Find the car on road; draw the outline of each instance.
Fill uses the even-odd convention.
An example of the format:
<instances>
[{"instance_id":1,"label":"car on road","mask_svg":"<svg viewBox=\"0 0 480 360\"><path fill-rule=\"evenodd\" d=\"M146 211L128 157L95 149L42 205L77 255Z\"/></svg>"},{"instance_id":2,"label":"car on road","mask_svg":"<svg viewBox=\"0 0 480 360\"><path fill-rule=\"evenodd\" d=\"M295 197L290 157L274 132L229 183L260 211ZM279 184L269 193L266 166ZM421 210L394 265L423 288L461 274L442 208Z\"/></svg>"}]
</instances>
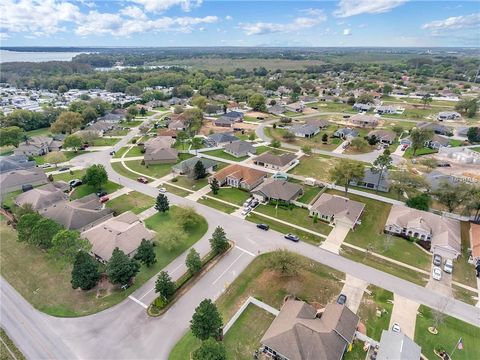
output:
<instances>
[{"instance_id":1,"label":"car on road","mask_svg":"<svg viewBox=\"0 0 480 360\"><path fill-rule=\"evenodd\" d=\"M104 196L100 198L99 201L100 203L104 203L108 201L109 201L109 197L108 196Z\"/></svg>"},{"instance_id":2,"label":"car on road","mask_svg":"<svg viewBox=\"0 0 480 360\"><path fill-rule=\"evenodd\" d=\"M163 187L160 187L159 190L159 192L163 194L167 193L167 189Z\"/></svg>"},{"instance_id":3,"label":"car on road","mask_svg":"<svg viewBox=\"0 0 480 360\"><path fill-rule=\"evenodd\" d=\"M249 214L250 213L252 209L250 207L246 207L242 212L241 214L244 216Z\"/></svg>"},{"instance_id":4,"label":"car on road","mask_svg":"<svg viewBox=\"0 0 480 360\"><path fill-rule=\"evenodd\" d=\"M347 296L343 294L340 294L337 299L337 303L341 305L345 305L347 300Z\"/></svg>"},{"instance_id":5,"label":"car on road","mask_svg":"<svg viewBox=\"0 0 480 360\"><path fill-rule=\"evenodd\" d=\"M146 184L148 183L148 179L147 179L144 177L139 177L138 176L137 181L141 183Z\"/></svg>"},{"instance_id":6,"label":"car on road","mask_svg":"<svg viewBox=\"0 0 480 360\"><path fill-rule=\"evenodd\" d=\"M70 169L67 167L63 167L57 170L60 172L68 171Z\"/></svg>"},{"instance_id":7,"label":"car on road","mask_svg":"<svg viewBox=\"0 0 480 360\"><path fill-rule=\"evenodd\" d=\"M48 168L52 166L53 165L49 163L45 163L38 166L41 168Z\"/></svg>"},{"instance_id":8,"label":"car on road","mask_svg":"<svg viewBox=\"0 0 480 360\"><path fill-rule=\"evenodd\" d=\"M97 192L96 191L96 195L100 198L108 194L107 193L107 192L102 190Z\"/></svg>"},{"instance_id":9,"label":"car on road","mask_svg":"<svg viewBox=\"0 0 480 360\"><path fill-rule=\"evenodd\" d=\"M290 233L289 233L285 235L284 234L284 238L291 241L295 242L299 242L300 240L298 236Z\"/></svg>"},{"instance_id":10,"label":"car on road","mask_svg":"<svg viewBox=\"0 0 480 360\"><path fill-rule=\"evenodd\" d=\"M113 151L109 151L111 152L108 154L113 155L117 152Z\"/></svg>"},{"instance_id":11,"label":"car on road","mask_svg":"<svg viewBox=\"0 0 480 360\"><path fill-rule=\"evenodd\" d=\"M437 167L451 167L451 164L449 163L439 163L438 162Z\"/></svg>"},{"instance_id":12,"label":"car on road","mask_svg":"<svg viewBox=\"0 0 480 360\"><path fill-rule=\"evenodd\" d=\"M453 271L453 260L451 259L446 259L444 265L443 269L445 273L451 274Z\"/></svg>"},{"instance_id":13,"label":"car on road","mask_svg":"<svg viewBox=\"0 0 480 360\"><path fill-rule=\"evenodd\" d=\"M442 277L442 272L440 268L440 267L435 266L432 270L432 278L435 280L440 281Z\"/></svg>"},{"instance_id":14,"label":"car on road","mask_svg":"<svg viewBox=\"0 0 480 360\"><path fill-rule=\"evenodd\" d=\"M434 254L433 259L433 264L436 266L441 266L442 262L442 257L440 255L436 254Z\"/></svg>"},{"instance_id":15,"label":"car on road","mask_svg":"<svg viewBox=\"0 0 480 360\"><path fill-rule=\"evenodd\" d=\"M392 332L397 332L397 333L401 332L401 328L399 324L396 322L394 322L392 326Z\"/></svg>"},{"instance_id":16,"label":"car on road","mask_svg":"<svg viewBox=\"0 0 480 360\"><path fill-rule=\"evenodd\" d=\"M69 184L71 188L74 188L79 186L83 184L82 180L78 179L73 179L69 181Z\"/></svg>"},{"instance_id":17,"label":"car on road","mask_svg":"<svg viewBox=\"0 0 480 360\"><path fill-rule=\"evenodd\" d=\"M259 224L257 224L256 227L263 230L268 231L269 229L269 225L261 223Z\"/></svg>"}]
</instances>

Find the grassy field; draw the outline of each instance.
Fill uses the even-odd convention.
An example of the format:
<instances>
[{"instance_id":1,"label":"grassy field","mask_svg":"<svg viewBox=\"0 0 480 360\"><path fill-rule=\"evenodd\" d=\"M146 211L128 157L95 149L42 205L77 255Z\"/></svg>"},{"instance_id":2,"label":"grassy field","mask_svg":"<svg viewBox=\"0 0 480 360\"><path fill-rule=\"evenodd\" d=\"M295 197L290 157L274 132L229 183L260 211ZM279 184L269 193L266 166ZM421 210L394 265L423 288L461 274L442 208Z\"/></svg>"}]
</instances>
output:
<instances>
[{"instance_id":1,"label":"grassy field","mask_svg":"<svg viewBox=\"0 0 480 360\"><path fill-rule=\"evenodd\" d=\"M127 211L131 211L136 214L138 214L146 210L151 207L155 204L155 199L140 192L133 191L127 194L122 195L114 199L107 202L106 206L113 209L117 215Z\"/></svg>"},{"instance_id":2,"label":"grassy field","mask_svg":"<svg viewBox=\"0 0 480 360\"><path fill-rule=\"evenodd\" d=\"M185 188L196 191L208 185L208 180L206 177L202 179L197 179L199 180L192 179L187 176L177 176L175 182L171 180L168 182L174 183L174 184L182 187Z\"/></svg>"},{"instance_id":3,"label":"grassy field","mask_svg":"<svg viewBox=\"0 0 480 360\"><path fill-rule=\"evenodd\" d=\"M220 158L227 160L239 162L244 160L248 158L248 156L244 156L239 158L233 156L225 152L221 149L216 149L218 150L214 150L203 152L204 154Z\"/></svg>"},{"instance_id":4,"label":"grassy field","mask_svg":"<svg viewBox=\"0 0 480 360\"><path fill-rule=\"evenodd\" d=\"M121 162L114 162L116 163L111 163L112 167L116 172L122 176L135 180L141 175L139 175L134 173L125 168ZM127 161L127 166L128 166L135 161L129 161L128 163Z\"/></svg>"},{"instance_id":5,"label":"grassy field","mask_svg":"<svg viewBox=\"0 0 480 360\"><path fill-rule=\"evenodd\" d=\"M113 289L107 292L98 291L98 298L96 288L89 291L72 290L70 282L71 265L54 259L48 256L41 250L28 244L18 242L16 232L3 221L0 224L0 238L2 250L0 254L0 258L2 265L0 269L1 275L28 301L37 309L51 315L64 317L85 316L108 308L122 301L202 237L206 232L208 225L204 218L198 215L199 223L193 228L187 230L188 237L185 242L180 244L173 250L169 252L161 243L155 247L157 262L149 268L142 266L132 286L126 290ZM175 225L175 215L177 208L172 206L169 212L164 215L157 214L145 221L153 229L158 231Z\"/></svg>"},{"instance_id":6,"label":"grassy field","mask_svg":"<svg viewBox=\"0 0 480 360\"><path fill-rule=\"evenodd\" d=\"M72 171L72 174L68 171L53 175L54 180L57 181L65 181L67 182L73 179L82 179L85 174L86 171L87 170L84 169L80 170Z\"/></svg>"},{"instance_id":7,"label":"grassy field","mask_svg":"<svg viewBox=\"0 0 480 360\"><path fill-rule=\"evenodd\" d=\"M264 153L268 151L273 154L277 155L281 155L288 152L268 146L261 145L263 146L260 146L256 147L256 155L259 155Z\"/></svg>"},{"instance_id":8,"label":"grassy field","mask_svg":"<svg viewBox=\"0 0 480 360\"><path fill-rule=\"evenodd\" d=\"M308 204L314 199L321 190L321 188L320 187L308 186L303 186L304 192L304 194L299 198L296 200L303 203Z\"/></svg>"},{"instance_id":9,"label":"grassy field","mask_svg":"<svg viewBox=\"0 0 480 360\"><path fill-rule=\"evenodd\" d=\"M163 183L161 186L166 188L167 191L176 195L184 197L185 197L192 193L190 192L176 187L166 182L167 183Z\"/></svg>"},{"instance_id":10,"label":"grassy field","mask_svg":"<svg viewBox=\"0 0 480 360\"><path fill-rule=\"evenodd\" d=\"M146 175L157 179L162 177L170 173L172 165L171 163L167 164L143 165L141 164L142 160L135 160L131 161L125 161L125 164L131 169ZM179 154L179 159L177 163L186 159L187 159L193 156L190 154ZM135 175L135 179L141 175Z\"/></svg>"},{"instance_id":11,"label":"grassy field","mask_svg":"<svg viewBox=\"0 0 480 360\"><path fill-rule=\"evenodd\" d=\"M121 124L119 124L123 127L130 128L136 127L142 124L143 122L143 120L135 120L133 121L129 121L121 122Z\"/></svg>"},{"instance_id":12,"label":"grassy field","mask_svg":"<svg viewBox=\"0 0 480 360\"><path fill-rule=\"evenodd\" d=\"M3 329L0 329L1 342L0 343L0 359L3 360L25 360L26 358L9 337Z\"/></svg>"},{"instance_id":13,"label":"grassy field","mask_svg":"<svg viewBox=\"0 0 480 360\"><path fill-rule=\"evenodd\" d=\"M119 138L98 138L94 140L93 141L90 145L93 146L112 146L114 145L122 139Z\"/></svg>"},{"instance_id":14,"label":"grassy field","mask_svg":"<svg viewBox=\"0 0 480 360\"><path fill-rule=\"evenodd\" d=\"M474 265L468 263L470 244L470 237L469 233L470 225L468 222L461 222L461 247L462 253L460 257L454 262L453 280L470 286L476 288L477 285Z\"/></svg>"},{"instance_id":15,"label":"grassy field","mask_svg":"<svg viewBox=\"0 0 480 360\"><path fill-rule=\"evenodd\" d=\"M229 214L234 212L236 209L234 206L228 205L222 202L215 200L211 198L204 197L197 200L198 203L214 208L218 210Z\"/></svg>"},{"instance_id":16,"label":"grassy field","mask_svg":"<svg viewBox=\"0 0 480 360\"><path fill-rule=\"evenodd\" d=\"M121 158L123 155L124 154L129 150L129 147L123 147L121 148L117 151L116 152L113 157L114 158Z\"/></svg>"},{"instance_id":17,"label":"grassy field","mask_svg":"<svg viewBox=\"0 0 480 360\"><path fill-rule=\"evenodd\" d=\"M278 309L282 306L284 297L290 294L294 294L299 298L311 303L317 303L321 305L326 305L335 299L341 289L342 285L339 280L344 279L344 274L303 257L296 255L302 265L298 275L291 277L280 276L268 269L268 260L272 254L264 254L257 257L223 293L216 302L225 324L250 295ZM184 360L190 358L190 353L198 347L200 343L189 330L185 335L176 345L169 356L169 360ZM252 344L256 344L260 339L261 328L265 327L267 321L263 321L252 331L258 334L254 339L244 330L241 322L234 324L240 328L232 333L240 337L235 341L225 340L225 345ZM236 349L227 348L229 355ZM251 351L244 355L251 359ZM235 357L231 359L244 359L244 357Z\"/></svg>"},{"instance_id":18,"label":"grassy field","mask_svg":"<svg viewBox=\"0 0 480 360\"><path fill-rule=\"evenodd\" d=\"M424 148L418 149L415 155L415 157L419 157L419 156L432 154L438 152L438 150L427 148L426 147ZM414 157L413 154L413 150L410 146L404 153L403 157L410 159Z\"/></svg>"},{"instance_id":19,"label":"grassy field","mask_svg":"<svg viewBox=\"0 0 480 360\"><path fill-rule=\"evenodd\" d=\"M66 161L68 161L77 156L87 153L87 151L76 151L78 152L70 151L62 151L62 154L65 155L66 159ZM37 164L37 165L41 165L45 163L45 156L35 156L34 159Z\"/></svg>"},{"instance_id":20,"label":"grassy field","mask_svg":"<svg viewBox=\"0 0 480 360\"><path fill-rule=\"evenodd\" d=\"M427 358L432 359L437 358L433 351L435 348L444 350L451 355L461 337L464 345L463 351L456 349L452 359L467 360L477 360L480 353L480 328L466 323L452 317L446 316L442 324L437 327L439 332L437 335L433 335L428 332L428 327L433 326L433 317L432 310L425 306L421 305L419 309L419 314L417 317L415 332L415 342L422 347L422 352Z\"/></svg>"},{"instance_id":21,"label":"grassy field","mask_svg":"<svg viewBox=\"0 0 480 360\"><path fill-rule=\"evenodd\" d=\"M369 285L368 289L372 294L364 293L360 306L357 313L360 318L360 321L366 326L367 332L367 336L375 340L380 341L382 330L388 330L391 315L393 307L393 293L387 290L377 287L373 285ZM379 318L376 314L377 310L381 310L382 314Z\"/></svg>"},{"instance_id":22,"label":"grassy field","mask_svg":"<svg viewBox=\"0 0 480 360\"><path fill-rule=\"evenodd\" d=\"M338 147L342 142L342 140L338 138L329 138L326 144L322 142L322 137L325 133L330 136L335 130L338 126L330 126L325 130L323 130L318 134L312 138L296 138L292 141L288 143L299 146L308 146L319 149L331 151ZM275 129L267 127L265 129L265 134L271 138L284 142L283 135L288 131L285 129L277 128Z\"/></svg>"},{"instance_id":23,"label":"grassy field","mask_svg":"<svg viewBox=\"0 0 480 360\"><path fill-rule=\"evenodd\" d=\"M98 190L90 185L84 184L76 188L75 189L73 193L71 194L70 199L75 200L91 194L96 192ZM109 194L121 188L122 186L110 181L109 181L101 188Z\"/></svg>"},{"instance_id":24,"label":"grassy field","mask_svg":"<svg viewBox=\"0 0 480 360\"><path fill-rule=\"evenodd\" d=\"M130 150L126 153L125 157L137 157L145 155L141 152L143 148L142 146L138 146L138 145L130 148Z\"/></svg>"},{"instance_id":25,"label":"grassy field","mask_svg":"<svg viewBox=\"0 0 480 360\"><path fill-rule=\"evenodd\" d=\"M209 191L208 195L218 199L226 201L232 203L232 204L241 205L250 197L250 194L246 191L240 189L234 188L225 187L221 187L216 195Z\"/></svg>"},{"instance_id":26,"label":"grassy field","mask_svg":"<svg viewBox=\"0 0 480 360\"><path fill-rule=\"evenodd\" d=\"M47 128L42 128L33 130L26 132L27 136L31 137L38 136L47 136L51 135L50 127L45 127Z\"/></svg>"}]
</instances>

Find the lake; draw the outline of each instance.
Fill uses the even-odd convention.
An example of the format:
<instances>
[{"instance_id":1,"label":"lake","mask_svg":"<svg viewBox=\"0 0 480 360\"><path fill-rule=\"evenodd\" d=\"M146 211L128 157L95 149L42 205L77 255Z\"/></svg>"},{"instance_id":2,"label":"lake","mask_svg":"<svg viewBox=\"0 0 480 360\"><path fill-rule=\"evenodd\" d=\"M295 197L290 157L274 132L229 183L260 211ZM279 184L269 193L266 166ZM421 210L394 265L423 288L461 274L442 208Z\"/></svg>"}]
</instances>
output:
<instances>
[{"instance_id":1,"label":"lake","mask_svg":"<svg viewBox=\"0 0 480 360\"><path fill-rule=\"evenodd\" d=\"M80 52L22 52L16 51L0 50L0 63L11 62L36 62L59 61L71 61L74 56L81 54Z\"/></svg>"}]
</instances>

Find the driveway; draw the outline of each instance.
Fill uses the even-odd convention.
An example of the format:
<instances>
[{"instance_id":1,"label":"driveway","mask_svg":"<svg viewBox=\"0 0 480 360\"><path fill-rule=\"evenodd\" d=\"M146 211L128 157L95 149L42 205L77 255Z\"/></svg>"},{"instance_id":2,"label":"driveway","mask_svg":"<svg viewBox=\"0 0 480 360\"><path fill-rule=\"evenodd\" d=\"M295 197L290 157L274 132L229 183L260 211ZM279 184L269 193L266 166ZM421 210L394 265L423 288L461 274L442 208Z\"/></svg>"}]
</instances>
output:
<instances>
[{"instance_id":1,"label":"driveway","mask_svg":"<svg viewBox=\"0 0 480 360\"><path fill-rule=\"evenodd\" d=\"M434 291L444 295L448 297L453 297L452 284L452 274L448 274L442 270L442 275L441 280L436 280L432 278L432 271L430 273L430 277L426 287L433 290ZM433 269L433 263L432 265L432 269Z\"/></svg>"},{"instance_id":2,"label":"driveway","mask_svg":"<svg viewBox=\"0 0 480 360\"><path fill-rule=\"evenodd\" d=\"M345 283L342 289L341 293L347 296L347 301L346 303L347 307L355 313L357 312L361 302L363 295L369 284L363 280L357 278L351 275L346 274L346 278Z\"/></svg>"},{"instance_id":3,"label":"driveway","mask_svg":"<svg viewBox=\"0 0 480 360\"><path fill-rule=\"evenodd\" d=\"M324 249L332 252L339 255L339 251L342 244L347 235L350 230L350 228L346 226L341 224L337 224L329 234L324 242L319 246Z\"/></svg>"},{"instance_id":4,"label":"driveway","mask_svg":"<svg viewBox=\"0 0 480 360\"><path fill-rule=\"evenodd\" d=\"M394 294L394 304L390 322L389 330L395 322L399 324L402 332L412 339L414 339L416 320L419 305L420 304L416 302L396 294Z\"/></svg>"}]
</instances>

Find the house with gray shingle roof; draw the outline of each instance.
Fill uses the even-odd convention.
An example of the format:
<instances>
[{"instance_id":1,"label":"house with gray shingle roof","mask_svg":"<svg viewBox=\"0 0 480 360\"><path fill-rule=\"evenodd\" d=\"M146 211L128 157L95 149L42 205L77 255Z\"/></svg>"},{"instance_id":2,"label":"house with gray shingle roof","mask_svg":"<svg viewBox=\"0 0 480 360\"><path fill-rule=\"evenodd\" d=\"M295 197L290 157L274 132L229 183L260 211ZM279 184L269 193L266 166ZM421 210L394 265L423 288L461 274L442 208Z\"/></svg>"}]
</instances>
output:
<instances>
[{"instance_id":1,"label":"house with gray shingle roof","mask_svg":"<svg viewBox=\"0 0 480 360\"><path fill-rule=\"evenodd\" d=\"M341 224L352 229L355 227L364 209L365 204L351 200L345 197L324 193L315 201L310 210L310 217L318 216L319 219L329 222L335 225Z\"/></svg>"},{"instance_id":2,"label":"house with gray shingle roof","mask_svg":"<svg viewBox=\"0 0 480 360\"><path fill-rule=\"evenodd\" d=\"M390 185L389 180L389 174L388 170L384 170L382 174L379 172L372 171L371 167L364 170L364 177L358 180L350 181L350 185L370 189L377 190L377 183L378 185L378 191L385 192L389 192Z\"/></svg>"},{"instance_id":3,"label":"house with gray shingle roof","mask_svg":"<svg viewBox=\"0 0 480 360\"><path fill-rule=\"evenodd\" d=\"M415 343L415 342L402 332L395 332L388 330L383 330L380 341L379 348L376 360L411 359L417 360L422 358L421 353L421 347Z\"/></svg>"},{"instance_id":4,"label":"house with gray shingle roof","mask_svg":"<svg viewBox=\"0 0 480 360\"><path fill-rule=\"evenodd\" d=\"M175 141L172 137L166 136L158 136L148 140L144 145L145 149L144 157L145 165L154 164L175 163L178 158L178 150L171 148Z\"/></svg>"},{"instance_id":5,"label":"house with gray shingle roof","mask_svg":"<svg viewBox=\"0 0 480 360\"><path fill-rule=\"evenodd\" d=\"M21 190L23 185L29 185L36 186L45 184L48 182L47 177L44 170L40 168L21 169L10 171L0 174L0 194L2 195L17 190Z\"/></svg>"},{"instance_id":6,"label":"house with gray shingle roof","mask_svg":"<svg viewBox=\"0 0 480 360\"><path fill-rule=\"evenodd\" d=\"M312 124L303 124L301 125L295 125L290 128L290 132L294 134L297 137L310 138L314 136L320 132L320 128Z\"/></svg>"},{"instance_id":7,"label":"house with gray shingle roof","mask_svg":"<svg viewBox=\"0 0 480 360\"><path fill-rule=\"evenodd\" d=\"M0 157L0 174L3 173L15 170L25 169L29 169L37 166L35 161L29 161L27 155L11 155L9 156L4 156Z\"/></svg>"},{"instance_id":8,"label":"house with gray shingle roof","mask_svg":"<svg viewBox=\"0 0 480 360\"><path fill-rule=\"evenodd\" d=\"M252 195L258 199L263 202L272 201L277 201L277 200L288 203L300 197L303 193L303 189L300 185L283 180L269 179L271 180L266 181L260 185L252 191Z\"/></svg>"},{"instance_id":9,"label":"house with gray shingle roof","mask_svg":"<svg viewBox=\"0 0 480 360\"><path fill-rule=\"evenodd\" d=\"M345 140L350 139L357 137L359 133L356 129L350 128L341 128L337 130L336 130L333 135L335 137L337 137Z\"/></svg>"},{"instance_id":10,"label":"house with gray shingle roof","mask_svg":"<svg viewBox=\"0 0 480 360\"><path fill-rule=\"evenodd\" d=\"M392 131L388 130L380 129L378 130L374 130L370 132L367 134L367 138L371 138L371 137L375 136L379 142L386 144L393 144L396 138L396 133Z\"/></svg>"},{"instance_id":11,"label":"house with gray shingle roof","mask_svg":"<svg viewBox=\"0 0 480 360\"><path fill-rule=\"evenodd\" d=\"M218 164L216 161L210 159L199 157L192 157L172 166L172 172L176 174L189 176L193 174L196 163L200 161L203 165L207 173L213 173L215 170Z\"/></svg>"},{"instance_id":12,"label":"house with gray shingle roof","mask_svg":"<svg viewBox=\"0 0 480 360\"><path fill-rule=\"evenodd\" d=\"M256 149L251 143L244 141L240 140L242 141L236 141L226 145L225 144L224 151L225 152L233 156L238 158L242 157L247 156L250 154L254 154L256 153Z\"/></svg>"},{"instance_id":13,"label":"house with gray shingle roof","mask_svg":"<svg viewBox=\"0 0 480 360\"><path fill-rule=\"evenodd\" d=\"M51 137L43 136L34 136L21 143L14 151L14 155L39 156L44 155L52 151L58 151L62 148L63 141L58 141Z\"/></svg>"},{"instance_id":14,"label":"house with gray shingle roof","mask_svg":"<svg viewBox=\"0 0 480 360\"><path fill-rule=\"evenodd\" d=\"M48 207L56 203L69 200L69 196L65 193L65 188L69 188L68 184L64 183L48 183L48 184L32 189L19 195L15 198L15 202L18 206L22 206L26 204L31 204L33 210L37 211Z\"/></svg>"},{"instance_id":15,"label":"house with gray shingle roof","mask_svg":"<svg viewBox=\"0 0 480 360\"><path fill-rule=\"evenodd\" d=\"M297 160L297 156L292 153L284 153L280 155L276 155L269 151L262 154L258 156L253 159L254 164L265 168L277 170L282 171L294 164Z\"/></svg>"},{"instance_id":16,"label":"house with gray shingle roof","mask_svg":"<svg viewBox=\"0 0 480 360\"><path fill-rule=\"evenodd\" d=\"M231 143L235 141L239 141L240 139L233 135L229 133L214 133L216 134L212 134L208 135L205 141L205 144L210 147L217 147L225 145Z\"/></svg>"}]
</instances>

